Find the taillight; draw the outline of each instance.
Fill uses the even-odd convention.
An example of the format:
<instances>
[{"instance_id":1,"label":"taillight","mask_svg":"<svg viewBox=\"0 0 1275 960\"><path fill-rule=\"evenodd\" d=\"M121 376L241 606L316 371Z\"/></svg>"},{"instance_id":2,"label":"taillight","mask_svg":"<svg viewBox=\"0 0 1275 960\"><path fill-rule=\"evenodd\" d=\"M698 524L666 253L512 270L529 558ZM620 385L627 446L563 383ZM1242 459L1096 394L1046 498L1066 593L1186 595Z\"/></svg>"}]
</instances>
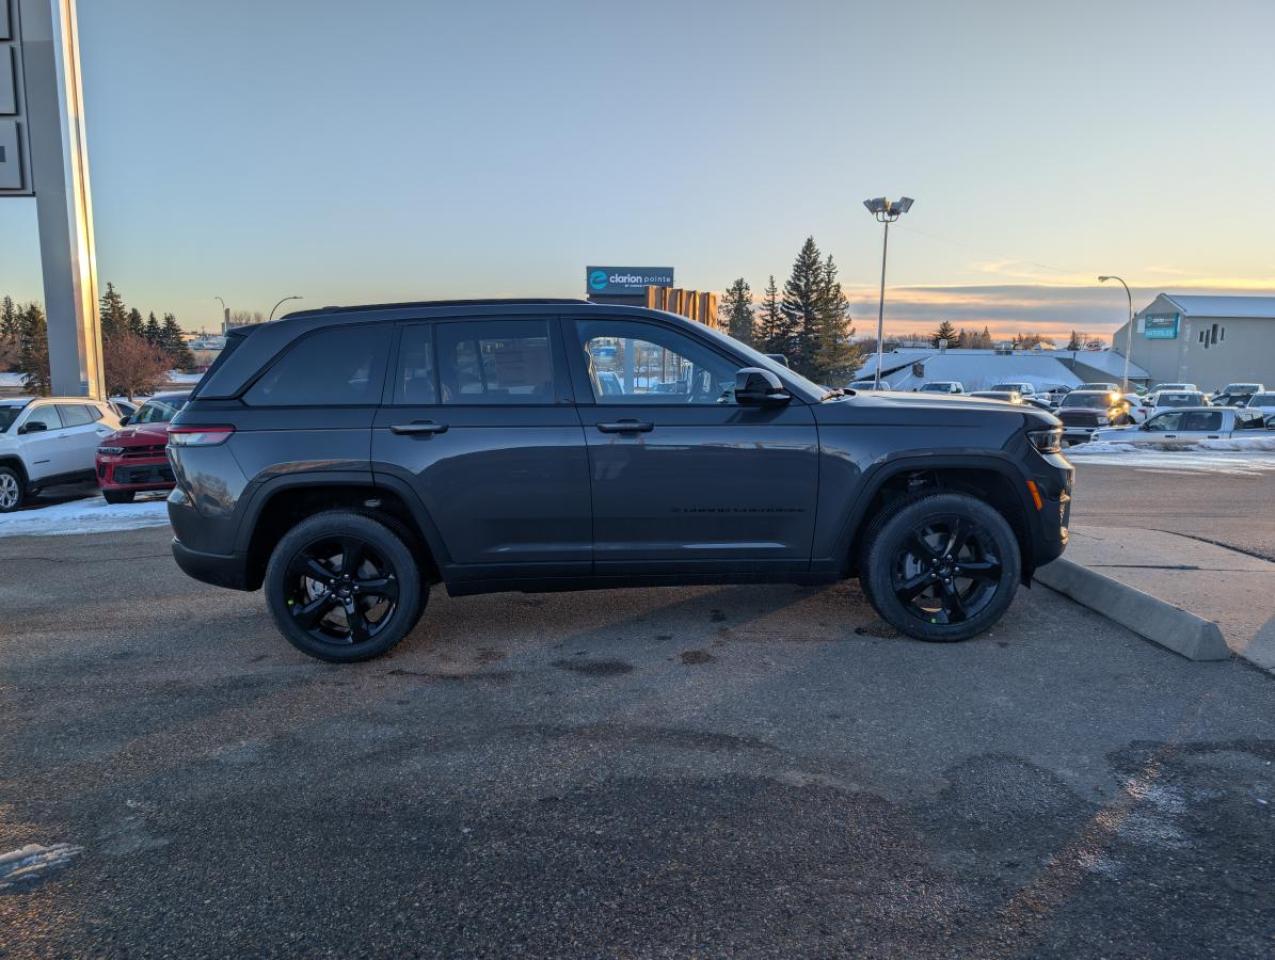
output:
<instances>
[{"instance_id":1,"label":"taillight","mask_svg":"<svg viewBox=\"0 0 1275 960\"><path fill-rule=\"evenodd\" d=\"M210 446L223 444L236 429L231 425L197 426L191 426L171 427L168 431L168 445L173 446Z\"/></svg>"}]
</instances>

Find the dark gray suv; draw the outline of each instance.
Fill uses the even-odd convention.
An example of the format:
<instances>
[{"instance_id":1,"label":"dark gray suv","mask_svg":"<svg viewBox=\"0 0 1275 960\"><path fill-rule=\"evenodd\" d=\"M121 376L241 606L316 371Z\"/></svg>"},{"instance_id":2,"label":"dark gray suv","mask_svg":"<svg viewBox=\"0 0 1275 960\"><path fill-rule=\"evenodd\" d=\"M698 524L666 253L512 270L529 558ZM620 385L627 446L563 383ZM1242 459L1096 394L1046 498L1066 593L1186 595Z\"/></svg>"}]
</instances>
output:
<instances>
[{"instance_id":1,"label":"dark gray suv","mask_svg":"<svg viewBox=\"0 0 1275 960\"><path fill-rule=\"evenodd\" d=\"M304 652L329 661L359 661L387 651L417 624L432 585L442 583L450 594L653 585L758 582L826 583L857 575L870 602L890 625L921 640L962 641L996 622L1035 567L1059 556L1066 542L1072 468L1060 453L1060 421L1034 409L962 398L827 390L716 330L664 312L567 300L429 302L308 311L230 333L226 348L172 424L168 449L178 483L169 501L175 559L188 574L212 584L247 590L264 586L270 611L285 636Z\"/></svg>"}]
</instances>

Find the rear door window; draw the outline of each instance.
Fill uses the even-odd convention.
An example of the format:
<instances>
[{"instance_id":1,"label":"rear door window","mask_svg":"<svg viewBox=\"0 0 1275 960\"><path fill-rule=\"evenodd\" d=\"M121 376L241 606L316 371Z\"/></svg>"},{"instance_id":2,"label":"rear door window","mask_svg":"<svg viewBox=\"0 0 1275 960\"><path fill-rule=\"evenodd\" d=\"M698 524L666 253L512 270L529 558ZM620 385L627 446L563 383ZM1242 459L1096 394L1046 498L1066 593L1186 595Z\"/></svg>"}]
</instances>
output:
<instances>
[{"instance_id":1,"label":"rear door window","mask_svg":"<svg viewBox=\"0 0 1275 960\"><path fill-rule=\"evenodd\" d=\"M403 329L392 402L401 405L432 405L438 403L437 379L434 361L433 324L412 324Z\"/></svg>"},{"instance_id":2,"label":"rear door window","mask_svg":"<svg viewBox=\"0 0 1275 960\"><path fill-rule=\"evenodd\" d=\"M353 406L376 405L380 401L391 331L387 324L365 324L354 326L328 328L309 334L292 344L280 358L273 363L245 394L245 401L251 406Z\"/></svg>"},{"instance_id":3,"label":"rear door window","mask_svg":"<svg viewBox=\"0 0 1275 960\"><path fill-rule=\"evenodd\" d=\"M548 321L543 319L440 322L436 325L437 371L443 405L484 404L544 404L553 402L555 393L555 369Z\"/></svg>"},{"instance_id":4,"label":"rear door window","mask_svg":"<svg viewBox=\"0 0 1275 960\"><path fill-rule=\"evenodd\" d=\"M64 426L73 427L91 424L95 419L89 407L77 404L60 404L59 409Z\"/></svg>"},{"instance_id":5,"label":"rear door window","mask_svg":"<svg viewBox=\"0 0 1275 960\"><path fill-rule=\"evenodd\" d=\"M1187 431L1212 432L1221 430L1222 415L1220 411L1211 412L1201 411L1192 411L1183 413L1181 429Z\"/></svg>"}]
</instances>

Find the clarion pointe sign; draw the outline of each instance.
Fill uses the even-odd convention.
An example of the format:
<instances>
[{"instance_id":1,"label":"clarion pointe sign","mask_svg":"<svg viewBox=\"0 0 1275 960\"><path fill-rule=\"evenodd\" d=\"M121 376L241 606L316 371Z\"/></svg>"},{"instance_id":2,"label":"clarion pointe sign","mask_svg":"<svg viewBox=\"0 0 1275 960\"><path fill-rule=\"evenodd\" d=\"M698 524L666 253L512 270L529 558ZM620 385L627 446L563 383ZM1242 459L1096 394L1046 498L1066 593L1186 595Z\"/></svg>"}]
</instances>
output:
<instances>
[{"instance_id":1,"label":"clarion pointe sign","mask_svg":"<svg viewBox=\"0 0 1275 960\"><path fill-rule=\"evenodd\" d=\"M61 395L85 395L104 400L103 368L92 219L79 58L75 0L0 0L0 197L35 197L39 232L52 392Z\"/></svg>"},{"instance_id":2,"label":"clarion pointe sign","mask_svg":"<svg viewBox=\"0 0 1275 960\"><path fill-rule=\"evenodd\" d=\"M648 286L667 287L674 287L674 267L636 267L590 266L586 268L586 290L589 295L614 295L643 296Z\"/></svg>"}]
</instances>

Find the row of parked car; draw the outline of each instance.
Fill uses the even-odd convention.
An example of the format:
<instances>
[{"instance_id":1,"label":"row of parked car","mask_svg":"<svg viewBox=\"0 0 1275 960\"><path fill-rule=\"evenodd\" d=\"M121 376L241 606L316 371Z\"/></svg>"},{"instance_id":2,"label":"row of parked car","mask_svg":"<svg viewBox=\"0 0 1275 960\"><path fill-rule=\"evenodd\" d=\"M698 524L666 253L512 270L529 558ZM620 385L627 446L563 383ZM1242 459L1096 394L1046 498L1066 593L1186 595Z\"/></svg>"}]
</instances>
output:
<instances>
[{"instance_id":1,"label":"row of parked car","mask_svg":"<svg viewBox=\"0 0 1275 960\"><path fill-rule=\"evenodd\" d=\"M139 491L170 489L175 481L166 455L167 427L190 393L171 393L153 396L139 406L125 401L97 401L79 397L25 397L0 399L0 513L15 511L36 494L50 487L96 480L108 503L130 503Z\"/></svg>"},{"instance_id":2,"label":"row of parked car","mask_svg":"<svg viewBox=\"0 0 1275 960\"><path fill-rule=\"evenodd\" d=\"M996 383L991 389L966 392L963 384L956 381L930 381L917 388L917 392L967 396L1035 406L1057 415L1064 424L1063 442L1074 444L1100 439L1118 439L1125 442L1230 438L1234 433L1275 428L1275 391L1268 391L1262 383L1233 383L1210 395L1191 383L1161 383L1145 393L1121 391L1118 384L1111 382L1084 383L1077 387L1038 388L1027 382ZM889 383L866 380L850 384L854 390L891 390ZM1129 433L1130 428L1138 428L1138 434Z\"/></svg>"}]
</instances>

